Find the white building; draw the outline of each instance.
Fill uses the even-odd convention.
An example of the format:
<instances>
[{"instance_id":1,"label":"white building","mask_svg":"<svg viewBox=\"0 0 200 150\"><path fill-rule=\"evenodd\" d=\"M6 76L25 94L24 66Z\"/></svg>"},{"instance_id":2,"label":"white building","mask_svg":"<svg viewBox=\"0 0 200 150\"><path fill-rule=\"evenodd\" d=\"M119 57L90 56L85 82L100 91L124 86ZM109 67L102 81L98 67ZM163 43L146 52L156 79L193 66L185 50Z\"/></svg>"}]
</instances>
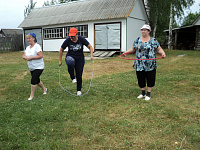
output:
<instances>
[{"instance_id":1,"label":"white building","mask_svg":"<svg viewBox=\"0 0 200 150\"><path fill-rule=\"evenodd\" d=\"M59 51L60 48L63 42L68 36L68 32L71 27L76 27L78 30L78 34L86 38L94 48L95 51L99 50L112 51L119 51L124 52L132 46L134 40L139 36L141 36L140 28L141 28L143 24L148 23L148 18L145 9L143 0L87 0L83 1L71 2L65 4L39 8L34 9L28 16L19 26L19 28L23 28L24 36L31 32L36 33L38 42L42 47L44 51ZM84 48L85 53L86 52L90 51L86 48ZM25 39L25 41L25 47L27 44Z\"/></svg>"}]
</instances>

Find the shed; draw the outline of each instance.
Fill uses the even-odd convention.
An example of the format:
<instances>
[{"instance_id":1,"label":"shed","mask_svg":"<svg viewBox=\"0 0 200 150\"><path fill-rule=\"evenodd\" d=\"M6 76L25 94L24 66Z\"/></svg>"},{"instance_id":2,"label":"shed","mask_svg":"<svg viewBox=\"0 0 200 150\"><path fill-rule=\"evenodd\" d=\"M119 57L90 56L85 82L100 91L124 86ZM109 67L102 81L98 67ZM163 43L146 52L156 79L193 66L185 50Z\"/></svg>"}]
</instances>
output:
<instances>
[{"instance_id":1,"label":"shed","mask_svg":"<svg viewBox=\"0 0 200 150\"><path fill-rule=\"evenodd\" d=\"M181 27L172 29L172 43L173 49L177 49L194 50L200 50L200 15L199 15L196 20L192 23L192 25L187 26L183 26ZM169 30L164 30L164 31L168 37L169 34ZM166 39L166 43L167 45L167 41Z\"/></svg>"},{"instance_id":2,"label":"shed","mask_svg":"<svg viewBox=\"0 0 200 150\"><path fill-rule=\"evenodd\" d=\"M37 36L38 43L43 47L43 51L59 51L60 47L63 42L68 36L68 32L71 27L76 27L78 31L78 34L86 38L94 48L95 51L101 50L102 51L115 51L124 52L132 46L133 42L137 37L141 35L140 29L143 24L148 23L148 19L143 0L86 0L80 1L71 2L64 4L32 9L32 11L24 20L19 26L19 28L23 28L24 36L30 32L34 32ZM86 48L83 48L85 52L90 51ZM26 47L27 45L26 40L24 40Z\"/></svg>"},{"instance_id":3,"label":"shed","mask_svg":"<svg viewBox=\"0 0 200 150\"><path fill-rule=\"evenodd\" d=\"M12 37L14 35L22 35L23 34L23 30L19 29L1 29L0 32L0 37Z\"/></svg>"}]
</instances>

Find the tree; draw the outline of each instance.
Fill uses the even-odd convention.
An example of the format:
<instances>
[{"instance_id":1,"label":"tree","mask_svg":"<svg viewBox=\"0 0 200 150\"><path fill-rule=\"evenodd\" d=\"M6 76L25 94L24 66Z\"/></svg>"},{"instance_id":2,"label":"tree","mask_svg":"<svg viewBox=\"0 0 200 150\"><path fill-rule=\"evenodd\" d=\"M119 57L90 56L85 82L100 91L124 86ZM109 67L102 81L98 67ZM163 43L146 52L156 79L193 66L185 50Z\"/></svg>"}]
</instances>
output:
<instances>
[{"instance_id":1,"label":"tree","mask_svg":"<svg viewBox=\"0 0 200 150\"><path fill-rule=\"evenodd\" d=\"M187 26L192 24L197 18L200 14L200 11L199 13L195 12L197 13L192 13L190 12L184 19L181 25L182 26Z\"/></svg>"},{"instance_id":2,"label":"tree","mask_svg":"<svg viewBox=\"0 0 200 150\"><path fill-rule=\"evenodd\" d=\"M184 13L183 9L186 8L190 7L194 2L194 0L169 0L170 4L171 4L170 13L170 20L169 29L168 44L168 49L171 49L172 41L172 30L173 18L176 14L177 18L180 18Z\"/></svg>"},{"instance_id":3,"label":"tree","mask_svg":"<svg viewBox=\"0 0 200 150\"><path fill-rule=\"evenodd\" d=\"M27 7L25 6L24 14L24 18L26 18L32 10L32 8L33 10L37 2L33 2L33 0L30 0L30 5L29 3Z\"/></svg>"},{"instance_id":4,"label":"tree","mask_svg":"<svg viewBox=\"0 0 200 150\"><path fill-rule=\"evenodd\" d=\"M49 2L49 0L45 1L47 2L44 2L43 6L45 6L56 5L57 3L57 1L55 0L51 0L51 2Z\"/></svg>"},{"instance_id":5,"label":"tree","mask_svg":"<svg viewBox=\"0 0 200 150\"><path fill-rule=\"evenodd\" d=\"M47 2L44 2L43 6L47 6L59 4L67 3L73 1L79 1L77 0L51 0L51 2L49 2L49 0L45 1Z\"/></svg>"},{"instance_id":6,"label":"tree","mask_svg":"<svg viewBox=\"0 0 200 150\"><path fill-rule=\"evenodd\" d=\"M169 28L169 35L171 35L172 35L172 30L173 26L177 24L174 18L175 18L176 15L177 18L181 18L181 17L184 13L184 9L190 7L194 2L194 0L147 0L147 4L149 9L149 13L150 25L152 26L153 32L152 32L154 37L155 37L163 32L164 29ZM169 46L168 46L171 50L172 39L172 38L173 37L169 36L168 43L169 41Z\"/></svg>"}]
</instances>

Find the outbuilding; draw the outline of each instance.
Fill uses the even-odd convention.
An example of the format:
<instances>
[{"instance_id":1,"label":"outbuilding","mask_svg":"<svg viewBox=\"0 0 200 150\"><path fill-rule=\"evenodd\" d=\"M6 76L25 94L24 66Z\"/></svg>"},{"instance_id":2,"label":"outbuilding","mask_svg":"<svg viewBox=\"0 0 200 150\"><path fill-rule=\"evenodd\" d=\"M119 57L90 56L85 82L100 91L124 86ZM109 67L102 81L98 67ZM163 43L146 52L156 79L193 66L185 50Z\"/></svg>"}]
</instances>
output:
<instances>
[{"instance_id":1,"label":"outbuilding","mask_svg":"<svg viewBox=\"0 0 200 150\"><path fill-rule=\"evenodd\" d=\"M188 50L200 50L200 14L192 24L188 26L184 26L172 29L172 43L173 49ZM169 30L164 30L167 36L165 37L168 38L169 32ZM165 44L167 44L168 43L167 38Z\"/></svg>"},{"instance_id":2,"label":"outbuilding","mask_svg":"<svg viewBox=\"0 0 200 150\"><path fill-rule=\"evenodd\" d=\"M78 31L78 34L86 38L94 48L95 51L101 50L102 51L113 51L124 52L132 46L133 42L137 37L141 35L140 29L142 25L149 22L148 19L143 0L86 0L80 1L71 2L64 4L32 9L32 11L24 20L19 26L19 28L23 28L24 33L24 44L26 48L27 44L25 38L28 33L33 32L37 35L38 44L42 45L43 51L59 51L60 47L63 42L68 36L68 32L71 27L76 27ZM90 51L86 48L84 48L85 53L86 52Z\"/></svg>"}]
</instances>

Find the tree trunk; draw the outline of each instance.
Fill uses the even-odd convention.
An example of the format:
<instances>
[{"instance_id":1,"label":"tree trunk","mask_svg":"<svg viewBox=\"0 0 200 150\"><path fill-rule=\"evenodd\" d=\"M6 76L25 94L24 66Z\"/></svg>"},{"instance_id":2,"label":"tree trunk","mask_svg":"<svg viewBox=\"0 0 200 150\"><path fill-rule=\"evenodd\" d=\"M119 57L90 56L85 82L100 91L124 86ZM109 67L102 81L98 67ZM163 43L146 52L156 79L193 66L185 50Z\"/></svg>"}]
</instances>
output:
<instances>
[{"instance_id":1,"label":"tree trunk","mask_svg":"<svg viewBox=\"0 0 200 150\"><path fill-rule=\"evenodd\" d=\"M171 3L170 13L170 17L169 30L168 43L168 49L171 49L172 47L172 33L173 19L173 4Z\"/></svg>"},{"instance_id":2,"label":"tree trunk","mask_svg":"<svg viewBox=\"0 0 200 150\"><path fill-rule=\"evenodd\" d=\"M156 35L157 26L158 18L158 8L156 8L156 12L155 21L153 33L153 36L155 39Z\"/></svg>"}]
</instances>

